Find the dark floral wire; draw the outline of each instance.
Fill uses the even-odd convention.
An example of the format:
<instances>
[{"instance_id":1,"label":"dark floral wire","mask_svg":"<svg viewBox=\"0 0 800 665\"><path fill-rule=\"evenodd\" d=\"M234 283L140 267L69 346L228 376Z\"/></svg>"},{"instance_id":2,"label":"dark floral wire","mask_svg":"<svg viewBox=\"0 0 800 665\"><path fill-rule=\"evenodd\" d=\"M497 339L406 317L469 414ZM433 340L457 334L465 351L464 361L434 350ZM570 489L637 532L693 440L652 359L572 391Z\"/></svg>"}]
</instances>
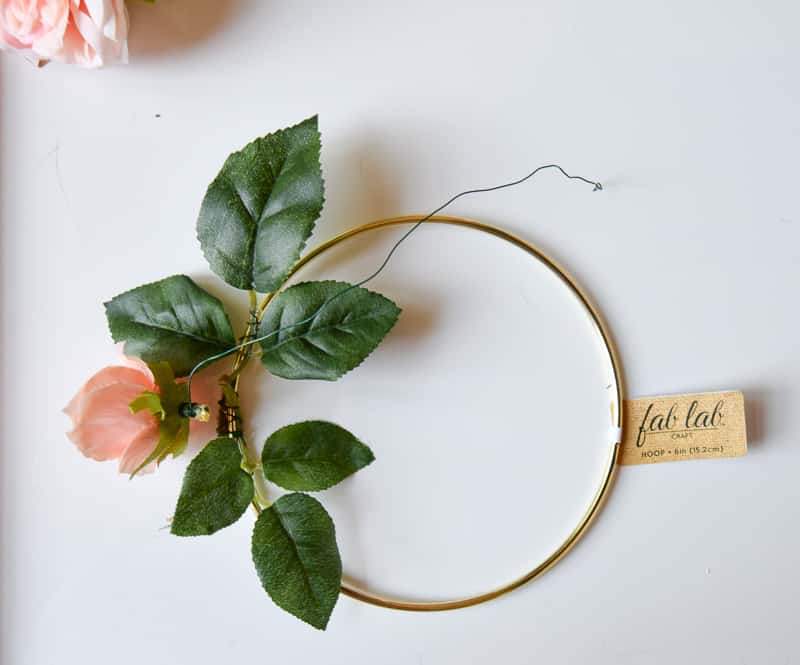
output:
<instances>
[{"instance_id":1,"label":"dark floral wire","mask_svg":"<svg viewBox=\"0 0 800 665\"><path fill-rule=\"evenodd\" d=\"M264 341L285 331L312 321L322 310L335 300L343 296L352 290L363 286L378 276L386 267L400 245L406 240L424 223L462 197L473 194L491 192L520 185L534 176L541 171L548 169L555 169L568 179L579 180L593 186L593 191L602 191L602 184L577 175L570 175L559 164L546 164L538 167L526 175L518 179L498 185L465 190L456 194L431 212L414 223L412 227L405 232L391 248L382 262L376 270L360 281L347 287L333 295L320 305L318 309L308 317L302 320L279 328L262 336L248 339L222 352L209 357L196 364L189 373L187 383L190 402L181 405L181 414L191 417L200 406L191 401L191 384L195 373L204 367L233 353L254 344Z\"/></svg>"}]
</instances>

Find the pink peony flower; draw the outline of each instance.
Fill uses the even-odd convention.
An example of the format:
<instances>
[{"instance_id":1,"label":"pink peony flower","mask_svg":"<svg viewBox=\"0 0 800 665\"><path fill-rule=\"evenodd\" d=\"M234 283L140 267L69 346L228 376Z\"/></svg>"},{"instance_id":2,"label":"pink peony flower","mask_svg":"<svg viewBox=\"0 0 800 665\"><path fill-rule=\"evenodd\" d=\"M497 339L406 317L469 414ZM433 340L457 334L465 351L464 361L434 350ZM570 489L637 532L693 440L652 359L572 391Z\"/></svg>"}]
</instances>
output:
<instances>
[{"instance_id":1,"label":"pink peony flower","mask_svg":"<svg viewBox=\"0 0 800 665\"><path fill-rule=\"evenodd\" d=\"M109 64L127 62L127 48L128 18L124 0L0 0L0 48L23 51L28 54L40 65L50 61L54 61L94 68Z\"/></svg>"},{"instance_id":2,"label":"pink peony flower","mask_svg":"<svg viewBox=\"0 0 800 665\"><path fill-rule=\"evenodd\" d=\"M137 358L123 356L125 365L105 367L90 378L63 410L72 419L73 429L66 435L84 455L99 461L119 459L119 472L128 474L133 473L154 449L159 440L159 420L148 411L130 412L129 403L145 391L159 392L152 373L145 363ZM190 432L206 441L213 436L214 426L212 422L205 423L190 421ZM201 380L196 383L198 390L193 387L193 395L200 399L211 395L211 386ZM152 464L141 471L152 471L156 466Z\"/></svg>"}]
</instances>

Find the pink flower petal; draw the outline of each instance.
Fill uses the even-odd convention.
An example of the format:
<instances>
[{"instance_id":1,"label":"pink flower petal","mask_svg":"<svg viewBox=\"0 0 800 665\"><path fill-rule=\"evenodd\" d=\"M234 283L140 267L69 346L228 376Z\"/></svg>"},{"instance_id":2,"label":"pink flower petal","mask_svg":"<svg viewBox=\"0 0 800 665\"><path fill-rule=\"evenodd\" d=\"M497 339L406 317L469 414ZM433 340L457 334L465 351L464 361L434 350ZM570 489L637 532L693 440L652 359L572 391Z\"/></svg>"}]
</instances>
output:
<instances>
[{"instance_id":1,"label":"pink flower petal","mask_svg":"<svg viewBox=\"0 0 800 665\"><path fill-rule=\"evenodd\" d=\"M143 430L138 436L133 439L120 460L119 469L120 473L128 474L133 473L155 448L158 442L159 434L157 425L153 427ZM156 463L151 463L139 473L148 473L153 471L156 467Z\"/></svg>"},{"instance_id":2,"label":"pink flower petal","mask_svg":"<svg viewBox=\"0 0 800 665\"><path fill-rule=\"evenodd\" d=\"M138 423L138 427L132 427L130 422L126 420L121 420L111 423L78 424L67 436L85 456L101 461L119 458L131 444L141 433L154 427L154 420L151 415L150 421L142 421Z\"/></svg>"},{"instance_id":3,"label":"pink flower petal","mask_svg":"<svg viewBox=\"0 0 800 665\"><path fill-rule=\"evenodd\" d=\"M18 40L12 35L4 30L1 23L0 26L0 49L8 49L21 50L23 51L28 50L28 46Z\"/></svg>"},{"instance_id":4,"label":"pink flower petal","mask_svg":"<svg viewBox=\"0 0 800 665\"><path fill-rule=\"evenodd\" d=\"M83 454L98 460L114 459L122 455L134 439L144 430L157 427L158 419L152 414L145 411L134 414L130 412L129 403L142 393L143 388L142 384L116 383L106 383L99 379L94 382L94 388L85 394L79 394L66 408L76 427L67 435ZM126 370L138 377L143 376L134 370ZM124 373L114 372L115 376L124 376ZM118 370L124 370L127 368L108 368Z\"/></svg>"},{"instance_id":5,"label":"pink flower petal","mask_svg":"<svg viewBox=\"0 0 800 665\"><path fill-rule=\"evenodd\" d=\"M121 361L123 366L135 369L147 376L151 382L155 381L152 373L146 362L139 358L134 356L127 356L122 353L124 342L117 345L121 355Z\"/></svg>"},{"instance_id":6,"label":"pink flower petal","mask_svg":"<svg viewBox=\"0 0 800 665\"><path fill-rule=\"evenodd\" d=\"M64 412L76 422L85 419L87 410L102 407L103 399L110 400L109 405L116 400L120 401L127 399L122 405L126 407L137 396L146 390L155 390L155 386L142 373L130 368L118 367L107 367L96 374L82 387L65 408Z\"/></svg>"}]
</instances>

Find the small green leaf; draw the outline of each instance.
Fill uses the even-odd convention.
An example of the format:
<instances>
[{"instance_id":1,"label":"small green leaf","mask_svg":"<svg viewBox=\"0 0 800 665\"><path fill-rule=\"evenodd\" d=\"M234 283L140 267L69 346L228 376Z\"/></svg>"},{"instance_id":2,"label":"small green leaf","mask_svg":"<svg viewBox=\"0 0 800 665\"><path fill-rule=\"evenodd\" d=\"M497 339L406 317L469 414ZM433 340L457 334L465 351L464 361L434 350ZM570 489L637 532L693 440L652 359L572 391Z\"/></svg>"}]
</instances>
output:
<instances>
[{"instance_id":1,"label":"small green leaf","mask_svg":"<svg viewBox=\"0 0 800 665\"><path fill-rule=\"evenodd\" d=\"M275 432L267 439L262 452L262 465L266 478L278 485L288 490L315 491L327 489L375 460L372 451L349 432L335 424L323 421L306 421L283 427Z\"/></svg>"},{"instance_id":2,"label":"small green leaf","mask_svg":"<svg viewBox=\"0 0 800 665\"><path fill-rule=\"evenodd\" d=\"M264 292L274 291L281 285L297 259L313 229L324 203L324 188L320 164L320 139L317 120L316 115L297 125L257 139L228 157L221 171L209 187L202 204L197 224L198 239L212 270L232 286Z\"/></svg>"},{"instance_id":3,"label":"small green leaf","mask_svg":"<svg viewBox=\"0 0 800 665\"><path fill-rule=\"evenodd\" d=\"M335 380L361 363L376 347L396 322L400 311L394 303L381 295L360 287L353 288L345 282L321 281L301 283L291 286L277 296L267 309L260 328L259 336L272 335L261 342L263 364L275 375L289 379L312 379Z\"/></svg>"},{"instance_id":4,"label":"small green leaf","mask_svg":"<svg viewBox=\"0 0 800 665\"><path fill-rule=\"evenodd\" d=\"M160 464L170 454L175 457L181 454L187 448L189 431L189 420L179 414L179 408L182 403L189 401L189 391L186 383L176 383L174 374L168 362L148 363L159 390L157 405L152 396L156 394L146 390L129 404L130 410L155 407L154 415L160 418L159 429L159 439L157 445L147 458L130 474L131 479L142 469L154 461Z\"/></svg>"},{"instance_id":5,"label":"small green leaf","mask_svg":"<svg viewBox=\"0 0 800 665\"><path fill-rule=\"evenodd\" d=\"M317 500L305 494L293 493L282 497L269 508L262 511L255 524L252 540L252 557L261 583L274 602L283 609L318 629L324 630L338 598L341 583L342 567L332 520Z\"/></svg>"},{"instance_id":6,"label":"small green leaf","mask_svg":"<svg viewBox=\"0 0 800 665\"><path fill-rule=\"evenodd\" d=\"M105 304L110 331L115 342L125 341L124 352L128 355L138 356L146 362L168 361L178 376L186 375L199 361L228 349L235 345L231 324L220 301L195 284L190 278L184 275L175 275L154 283L144 285L117 296Z\"/></svg>"},{"instance_id":7,"label":"small green leaf","mask_svg":"<svg viewBox=\"0 0 800 665\"><path fill-rule=\"evenodd\" d=\"M252 477L241 468L241 453L235 440L231 438L218 438L209 442L187 467L172 523L171 532L179 536L209 535L236 522L254 498L254 485Z\"/></svg>"},{"instance_id":8,"label":"small green leaf","mask_svg":"<svg viewBox=\"0 0 800 665\"><path fill-rule=\"evenodd\" d=\"M138 397L131 401L129 405L130 411L134 414L144 410L150 411L152 415L156 416L161 420L165 420L166 413L162 405L160 395L150 391L145 390Z\"/></svg>"}]
</instances>

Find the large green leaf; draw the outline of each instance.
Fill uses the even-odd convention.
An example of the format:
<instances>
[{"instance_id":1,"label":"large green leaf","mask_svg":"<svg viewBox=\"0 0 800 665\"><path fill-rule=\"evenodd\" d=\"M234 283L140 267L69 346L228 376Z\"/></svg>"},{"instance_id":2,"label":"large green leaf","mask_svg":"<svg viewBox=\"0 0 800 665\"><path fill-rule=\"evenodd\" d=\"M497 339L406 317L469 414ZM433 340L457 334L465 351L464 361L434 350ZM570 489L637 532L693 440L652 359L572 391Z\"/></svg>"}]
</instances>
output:
<instances>
[{"instance_id":1,"label":"large green leaf","mask_svg":"<svg viewBox=\"0 0 800 665\"><path fill-rule=\"evenodd\" d=\"M324 629L339 596L342 568L332 520L319 502L306 494L292 493L284 496L262 512L256 522L252 539L252 557L259 577L264 588L277 605L318 629Z\"/></svg>"},{"instance_id":2,"label":"large green leaf","mask_svg":"<svg viewBox=\"0 0 800 665\"><path fill-rule=\"evenodd\" d=\"M228 283L238 288L269 292L279 287L298 258L322 209L324 201L324 188L320 164L320 137L315 116L297 125L257 139L228 157L221 171L209 187L202 204L197 225L198 239L212 270Z\"/></svg>"},{"instance_id":3,"label":"large green leaf","mask_svg":"<svg viewBox=\"0 0 800 665\"><path fill-rule=\"evenodd\" d=\"M137 356L148 362L168 361L177 376L186 375L199 361L235 346L235 341L230 322L220 301L197 285L186 275L176 275L142 286L117 296L105 304L106 314L111 333L115 342L125 341L124 352L128 355Z\"/></svg>"},{"instance_id":4,"label":"large green leaf","mask_svg":"<svg viewBox=\"0 0 800 665\"><path fill-rule=\"evenodd\" d=\"M269 480L286 489L304 491L319 491L329 488L375 460L371 450L348 431L332 423L323 421L306 421L283 427L275 432L267 439L262 452L262 464L265 475Z\"/></svg>"},{"instance_id":5,"label":"large green leaf","mask_svg":"<svg viewBox=\"0 0 800 665\"><path fill-rule=\"evenodd\" d=\"M262 321L259 336L271 335L262 341L262 363L275 375L289 379L312 379L335 380L361 363L376 347L396 322L401 311L393 302L378 294L359 287L353 289L348 283L333 281L299 283L280 293L269 306Z\"/></svg>"},{"instance_id":6,"label":"large green leaf","mask_svg":"<svg viewBox=\"0 0 800 665\"><path fill-rule=\"evenodd\" d=\"M254 494L253 478L241 468L242 457L237 442L231 438L217 438L208 443L189 465L185 474L181 491L174 514L171 531L175 535L186 536L209 535L237 521L252 501Z\"/></svg>"}]
</instances>

